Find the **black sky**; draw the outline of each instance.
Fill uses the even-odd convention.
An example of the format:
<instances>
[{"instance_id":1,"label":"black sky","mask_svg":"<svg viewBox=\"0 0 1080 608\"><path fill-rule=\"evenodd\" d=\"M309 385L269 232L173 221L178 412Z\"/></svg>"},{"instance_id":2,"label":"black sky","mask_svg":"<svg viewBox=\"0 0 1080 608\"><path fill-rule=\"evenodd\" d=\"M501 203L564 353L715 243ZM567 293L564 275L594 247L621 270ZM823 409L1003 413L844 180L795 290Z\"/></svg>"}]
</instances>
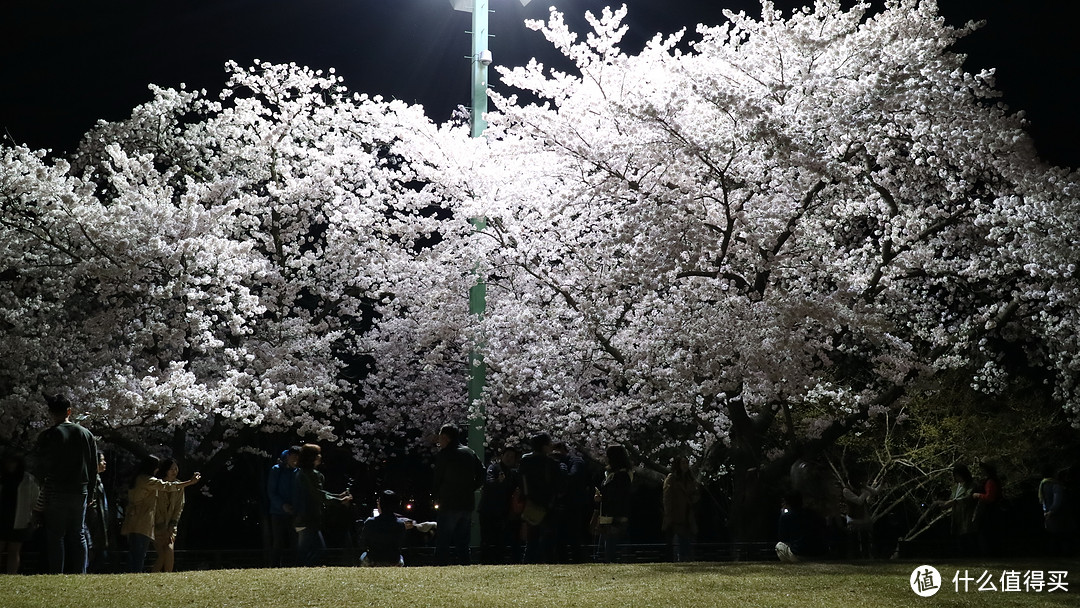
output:
<instances>
[{"instance_id":1,"label":"black sky","mask_svg":"<svg viewBox=\"0 0 1080 608\"><path fill-rule=\"evenodd\" d=\"M5 0L0 11L0 125L16 143L69 152L97 119L121 120L134 106L149 99L148 83L220 90L225 80L223 65L230 58L246 65L255 59L337 69L349 89L422 104L431 118L443 122L457 105L468 101L469 14L453 11L448 0ZM1026 110L1040 155L1053 164L1080 167L1080 116L1075 109L1080 71L1080 39L1073 32L1080 9L1078 0L940 0L941 13L955 26L971 20L987 20L987 25L961 43L960 51L969 52L968 69L998 68L998 86L1011 108ZM548 5L556 5L581 32L584 10L598 11L611 2L603 0L535 0L524 9L517 0L491 0L491 47L497 64L522 65L533 55L549 63L553 52L539 34L524 29L522 19L546 17ZM719 24L724 8L758 13L757 0L626 0L631 29L623 48L632 52L655 32L669 33L698 23ZM778 0L775 5L785 10L805 3L799 0Z\"/></svg>"}]
</instances>

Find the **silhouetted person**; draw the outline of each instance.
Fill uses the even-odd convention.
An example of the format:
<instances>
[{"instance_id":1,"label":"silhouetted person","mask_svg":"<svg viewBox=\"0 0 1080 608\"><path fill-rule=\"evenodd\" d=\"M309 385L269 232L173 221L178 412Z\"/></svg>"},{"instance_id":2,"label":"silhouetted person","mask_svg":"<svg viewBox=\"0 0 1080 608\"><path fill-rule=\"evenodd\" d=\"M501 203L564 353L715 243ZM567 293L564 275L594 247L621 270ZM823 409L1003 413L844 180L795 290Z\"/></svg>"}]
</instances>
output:
<instances>
[{"instance_id":1,"label":"silhouetted person","mask_svg":"<svg viewBox=\"0 0 1080 608\"><path fill-rule=\"evenodd\" d=\"M570 449L566 442L557 441L552 444L552 457L559 464L562 489L557 495L555 510L555 524L556 561L563 563L581 563L584 559L582 548L586 538L589 520L593 504L593 490L587 465L582 457Z\"/></svg>"},{"instance_id":2,"label":"silhouetted person","mask_svg":"<svg viewBox=\"0 0 1080 608\"><path fill-rule=\"evenodd\" d=\"M975 491L975 483L968 467L962 464L956 464L952 470L954 488L949 500L934 502L935 506L951 509L951 532L955 541L957 554L962 557L969 556L973 551L975 530L973 521L976 507L976 500L973 495Z\"/></svg>"},{"instance_id":3,"label":"silhouetted person","mask_svg":"<svg viewBox=\"0 0 1080 608\"><path fill-rule=\"evenodd\" d=\"M778 523L778 542L776 546L776 552L781 561L792 563L824 555L826 550L825 539L825 523L822 517L804 506L801 494L792 493L784 498L783 510Z\"/></svg>"},{"instance_id":4,"label":"silhouetted person","mask_svg":"<svg viewBox=\"0 0 1080 608\"><path fill-rule=\"evenodd\" d=\"M522 517L526 530L526 545L524 559L525 563L550 563L554 561L554 537L556 529L550 512L561 489L561 472L558 464L551 456L553 447L550 435L542 432L535 435L530 439L531 452L522 457L519 469L526 505Z\"/></svg>"},{"instance_id":5,"label":"silhouetted person","mask_svg":"<svg viewBox=\"0 0 1080 608\"><path fill-rule=\"evenodd\" d=\"M361 538L361 564L365 566L405 566L402 551L407 529L411 527L412 521L401 517L397 512L400 508L400 500L394 491L386 490L379 495L377 504L378 514L365 520Z\"/></svg>"},{"instance_id":6,"label":"silhouetted person","mask_svg":"<svg viewBox=\"0 0 1080 608\"><path fill-rule=\"evenodd\" d=\"M620 550L629 529L633 483L632 463L625 446L615 444L607 447L605 453L607 463L604 479L594 498L598 509L600 557L605 562L618 562Z\"/></svg>"},{"instance_id":7,"label":"silhouetted person","mask_svg":"<svg viewBox=\"0 0 1080 608\"><path fill-rule=\"evenodd\" d=\"M669 537L673 547L673 558L676 562L692 560L692 544L696 539L697 531L696 506L700 496L700 486L690 470L689 461L685 456L676 456L672 462L671 471L663 482L663 505L664 509L662 529Z\"/></svg>"},{"instance_id":8,"label":"silhouetted person","mask_svg":"<svg viewBox=\"0 0 1080 608\"><path fill-rule=\"evenodd\" d=\"M98 454L95 440L88 430L70 420L72 409L69 400L62 395L46 396L49 415L53 424L39 435L37 447L38 458L41 468L43 489L38 507L43 517L49 572L85 573L87 557L86 539L83 534L89 492L97 485Z\"/></svg>"},{"instance_id":9,"label":"silhouetted person","mask_svg":"<svg viewBox=\"0 0 1080 608\"><path fill-rule=\"evenodd\" d=\"M16 574L20 569L22 545L31 538L33 510L39 499L40 487L35 477L26 471L25 460L21 454L7 451L0 462L0 559L6 554L6 573Z\"/></svg>"},{"instance_id":10,"label":"silhouetted person","mask_svg":"<svg viewBox=\"0 0 1080 608\"><path fill-rule=\"evenodd\" d=\"M480 528L482 558L484 562L494 564L509 562L520 561L520 512L514 503L515 499L521 501L520 479L517 468L520 458L519 450L511 446L507 446L502 451L498 460L493 461L487 468L478 509Z\"/></svg>"},{"instance_id":11,"label":"silhouetted person","mask_svg":"<svg viewBox=\"0 0 1080 608\"><path fill-rule=\"evenodd\" d=\"M1057 557L1067 556L1071 551L1074 523L1071 519L1068 482L1069 478L1069 470L1063 470L1052 476L1049 471L1045 471L1038 488L1038 497L1043 511L1046 552L1049 556Z\"/></svg>"},{"instance_id":12,"label":"silhouetted person","mask_svg":"<svg viewBox=\"0 0 1080 608\"><path fill-rule=\"evenodd\" d=\"M459 442L459 432L457 427L448 424L441 427L437 440L439 450L436 455L433 494L438 507L436 535L436 560L439 565L451 564L451 552L453 548L453 562L467 566L470 562L469 547L471 536L472 514L475 507L475 491L482 486L486 470L474 451Z\"/></svg>"},{"instance_id":13,"label":"silhouetted person","mask_svg":"<svg viewBox=\"0 0 1080 608\"><path fill-rule=\"evenodd\" d=\"M317 468L322 462L321 447L315 444L304 444L300 450L294 495L292 503L295 511L294 525L298 535L298 551L301 566L312 566L318 563L327 547L322 532L325 503L332 502L350 503L353 499L347 490L337 494L328 493L324 488L325 477Z\"/></svg>"},{"instance_id":14,"label":"silhouetted person","mask_svg":"<svg viewBox=\"0 0 1080 608\"><path fill-rule=\"evenodd\" d=\"M106 455L99 451L98 455L97 480L91 493L86 513L86 524L85 533L87 538L88 548L87 568L90 573L102 573L108 571L108 552L110 548L110 507L106 493L102 476L107 468Z\"/></svg>"},{"instance_id":15,"label":"silhouetted person","mask_svg":"<svg viewBox=\"0 0 1080 608\"><path fill-rule=\"evenodd\" d=\"M980 550L984 556L995 556L1001 543L1002 527L1001 517L1002 489L1002 484L995 465L987 461L983 461L978 464L982 477L981 483L976 484L976 490L972 495L976 500L974 519L974 525L978 538Z\"/></svg>"},{"instance_id":16,"label":"silhouetted person","mask_svg":"<svg viewBox=\"0 0 1080 608\"><path fill-rule=\"evenodd\" d=\"M270 470L267 481L267 490L271 531L270 567L283 567L291 564L291 556L297 546L297 535L294 524L295 510L292 503L295 494L296 472L299 460L300 446L294 446L282 452L278 461Z\"/></svg>"}]
</instances>

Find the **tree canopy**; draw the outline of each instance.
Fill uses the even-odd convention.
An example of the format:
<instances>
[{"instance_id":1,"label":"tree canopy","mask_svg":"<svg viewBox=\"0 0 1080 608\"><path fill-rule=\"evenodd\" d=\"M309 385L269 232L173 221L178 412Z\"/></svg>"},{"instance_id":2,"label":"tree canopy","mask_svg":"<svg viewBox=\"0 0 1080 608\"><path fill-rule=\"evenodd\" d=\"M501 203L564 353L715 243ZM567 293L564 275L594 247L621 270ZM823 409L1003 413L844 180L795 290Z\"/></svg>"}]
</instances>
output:
<instances>
[{"instance_id":1,"label":"tree canopy","mask_svg":"<svg viewBox=\"0 0 1080 608\"><path fill-rule=\"evenodd\" d=\"M998 104L991 71L969 74L951 47L967 30L946 26L932 1L888 0L880 11L823 0L785 16L763 1L761 18L728 12L728 23L652 40L638 55L619 51L625 9L588 16L593 30L583 37L569 31L558 12L532 24L574 65L568 73L535 63L499 73L530 102L499 90L486 139L469 141L463 128L432 125L419 108L346 92L338 77L288 65L229 66L230 80L217 100L201 92L153 88L154 98L120 123L98 125L69 162L19 147L3 147L0 186L1 433L23 433L40 390L70 389L95 424L115 431L164 424L217 440L245 427L352 444L360 453L377 454L465 415L469 350L482 351L490 371L483 404L491 437L502 440L549 428L590 447L621 441L658 469L673 451L689 451L715 473L778 480L797 460L817 457L843 436L938 391L942 373L990 396L1037 369L1057 402L1074 415L1078 407L1077 176L1039 162L1021 116ZM468 316L465 293L477 274L488 284L488 308L481 320ZM488 219L482 231L469 226L473 216Z\"/></svg>"}]
</instances>

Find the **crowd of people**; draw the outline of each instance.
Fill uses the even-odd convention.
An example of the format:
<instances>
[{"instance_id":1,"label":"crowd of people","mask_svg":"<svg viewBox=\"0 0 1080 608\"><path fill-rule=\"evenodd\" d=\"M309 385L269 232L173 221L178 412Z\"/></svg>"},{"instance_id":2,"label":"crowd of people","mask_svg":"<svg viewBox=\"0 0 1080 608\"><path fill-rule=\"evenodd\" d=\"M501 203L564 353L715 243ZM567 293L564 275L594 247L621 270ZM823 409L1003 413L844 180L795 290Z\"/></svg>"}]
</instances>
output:
<instances>
[{"instance_id":1,"label":"crowd of people","mask_svg":"<svg viewBox=\"0 0 1080 608\"><path fill-rule=\"evenodd\" d=\"M608 446L599 472L565 442L555 441L545 432L530 437L525 453L515 445L504 446L487 466L464 444L458 427L446 424L437 432L431 496L434 504L434 521L417 521L404 515L402 499L390 488L379 489L375 513L363 522L359 543L364 565L404 565L403 549L409 530L432 535L436 565L468 565L474 558L470 549L474 514L479 523L480 561L484 563L574 563L593 560L618 561L629 529L634 471L628 451L621 445ZM272 535L270 566L307 565L318 563L320 552L310 553L294 532L319 534L319 527L302 514L310 509L297 504L292 498L303 495L316 510L331 502L351 500L349 495L324 492L320 482L311 486L311 491L297 492L293 488L303 477L303 460L293 456L318 446L299 446L283 451L266 478ZM694 513L701 491L685 457L678 457L664 485L664 529L676 542L675 559L689 559L697 528ZM599 547L595 554L587 553L590 547Z\"/></svg>"},{"instance_id":2,"label":"crowd of people","mask_svg":"<svg viewBox=\"0 0 1080 608\"><path fill-rule=\"evenodd\" d=\"M72 405L64 395L51 395L46 398L51 425L40 434L35 451L36 476L27 470L26 457L10 450L3 455L0 479L0 557L6 557L6 573L16 574L20 571L22 546L38 527L42 528L48 573L80 573L109 571L111 509L101 476L108 466L104 454L98 451L97 441L89 431L71 420ZM129 572L143 572L149 547L153 544L156 556L152 572L168 572L174 569L174 552L178 523L184 504L184 489L200 480L199 472L186 481L178 481L179 467L175 460L148 456L141 462L128 490L121 534L127 537Z\"/></svg>"},{"instance_id":3,"label":"crowd of people","mask_svg":"<svg viewBox=\"0 0 1080 608\"><path fill-rule=\"evenodd\" d=\"M372 515L363 519L358 538L363 566L405 566L404 548L410 531L416 531L434 544L435 564L470 564L474 514L479 522L480 560L485 563L571 563L622 560L634 510L635 468L627 448L609 444L600 459L589 458L543 431L530 437L525 450L513 444L503 447L487 466L463 441L458 427L448 424L437 431L431 490L435 521L417 521L407 515L403 498L391 488L379 488ZM187 488L201 481L198 471L182 481L177 459L145 456L134 471L122 507L110 504L102 478L108 464L91 433L71 420L71 403L61 395L46 399L52 423L38 438L32 474L23 455L7 450L0 457L0 559L7 558L0 571L19 573L22 546L39 526L50 573L110 572L111 522L123 520L118 533L126 538L126 571L145 572L149 551L154 551L150 572L169 572L175 569L175 546ZM266 477L271 567L319 565L328 546L324 537L327 506L354 502L349 489L336 493L326 490L320 445L304 444L284 449ZM978 481L965 465L953 467L953 492L930 506L949 519L957 556L998 556L1004 523L1002 482L992 462L980 461ZM698 531L697 513L702 490L685 455L674 456L662 486L662 529L675 562L692 560ZM806 504L798 491L786 494L778 520L776 554L784 562L821 558L830 550L827 516ZM1069 505L1069 472L1047 472L1038 485L1038 500L1043 512L1047 553L1063 556L1072 550L1074 524ZM874 500L873 489L844 492L850 537L860 539L867 502Z\"/></svg>"},{"instance_id":4,"label":"crowd of people","mask_svg":"<svg viewBox=\"0 0 1080 608\"><path fill-rule=\"evenodd\" d=\"M1002 538L1007 528L1003 485L995 465L987 460L977 463L980 476L977 480L967 465L957 464L952 468L953 490L949 499L935 502L934 507L949 510L950 528L954 544L951 552L958 557L983 556L996 557L1002 554ZM1055 471L1048 469L1043 474L1037 488L1037 500L1043 516L1043 553L1053 557L1071 553L1075 529L1072 510L1076 508L1067 498L1068 480L1072 477L1070 469Z\"/></svg>"}]
</instances>

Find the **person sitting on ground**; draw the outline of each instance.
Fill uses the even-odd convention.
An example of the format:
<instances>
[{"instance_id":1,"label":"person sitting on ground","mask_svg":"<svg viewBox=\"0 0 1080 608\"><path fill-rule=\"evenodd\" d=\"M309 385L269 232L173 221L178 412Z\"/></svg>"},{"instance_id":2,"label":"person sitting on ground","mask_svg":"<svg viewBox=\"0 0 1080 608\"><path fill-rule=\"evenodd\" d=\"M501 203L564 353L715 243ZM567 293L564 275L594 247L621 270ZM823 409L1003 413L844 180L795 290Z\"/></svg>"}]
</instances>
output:
<instances>
[{"instance_id":1,"label":"person sitting on ground","mask_svg":"<svg viewBox=\"0 0 1080 608\"><path fill-rule=\"evenodd\" d=\"M802 497L799 493L792 493L784 498L784 508L779 520L778 542L775 548L780 560L787 563L795 563L805 559L820 556L825 553L825 528L823 519L811 510L804 507Z\"/></svg>"},{"instance_id":2,"label":"person sitting on ground","mask_svg":"<svg viewBox=\"0 0 1080 608\"><path fill-rule=\"evenodd\" d=\"M396 512L400 507L400 500L394 491L386 490L379 495L376 514L364 522L361 543L364 552L361 556L361 565L366 566L404 566L402 551L406 530L412 526L412 521L398 516Z\"/></svg>"}]
</instances>

